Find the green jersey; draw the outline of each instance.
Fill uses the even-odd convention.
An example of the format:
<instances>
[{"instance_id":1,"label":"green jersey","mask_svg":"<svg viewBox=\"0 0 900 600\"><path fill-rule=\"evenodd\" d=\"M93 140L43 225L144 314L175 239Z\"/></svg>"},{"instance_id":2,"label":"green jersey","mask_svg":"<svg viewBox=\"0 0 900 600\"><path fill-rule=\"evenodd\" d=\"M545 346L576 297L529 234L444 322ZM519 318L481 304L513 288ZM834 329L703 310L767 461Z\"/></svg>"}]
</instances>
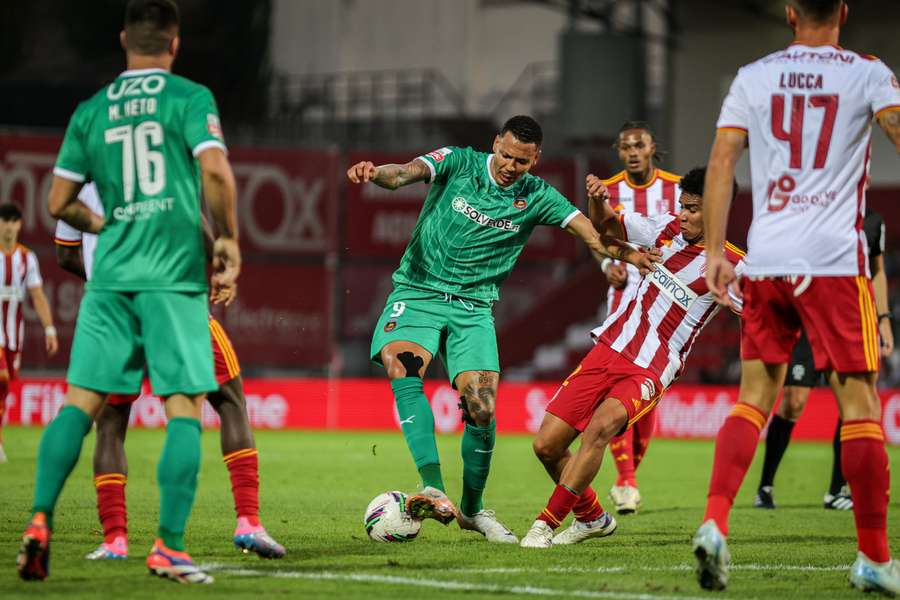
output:
<instances>
[{"instance_id":1,"label":"green jersey","mask_svg":"<svg viewBox=\"0 0 900 600\"><path fill-rule=\"evenodd\" d=\"M465 298L492 301L498 299L498 288L510 272L535 226L544 225L564 227L580 213L565 197L543 180L527 173L509 187L503 188L495 182L490 171L491 154L474 151L470 148L446 147L420 157L431 170L431 186L399 267L392 276L395 284L453 294Z\"/></svg>"},{"instance_id":2,"label":"green jersey","mask_svg":"<svg viewBox=\"0 0 900 600\"><path fill-rule=\"evenodd\" d=\"M215 100L207 88L161 69L125 71L113 82L79 105L69 123L54 171L55 175L77 182L95 181L103 205L106 223L99 235L90 287L97 290L124 291L159 290L189 292L206 291L204 235L201 222L200 177L196 156L210 146L225 149Z\"/></svg>"}]
</instances>

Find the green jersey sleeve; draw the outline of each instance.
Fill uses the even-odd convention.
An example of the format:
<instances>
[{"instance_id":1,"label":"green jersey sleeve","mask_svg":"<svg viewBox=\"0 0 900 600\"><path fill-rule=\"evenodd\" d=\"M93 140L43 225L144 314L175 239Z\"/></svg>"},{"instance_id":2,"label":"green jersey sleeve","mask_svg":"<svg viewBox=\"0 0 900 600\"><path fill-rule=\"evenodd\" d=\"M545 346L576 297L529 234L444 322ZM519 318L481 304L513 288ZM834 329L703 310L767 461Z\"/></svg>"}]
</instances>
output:
<instances>
[{"instance_id":1,"label":"green jersey sleeve","mask_svg":"<svg viewBox=\"0 0 900 600\"><path fill-rule=\"evenodd\" d=\"M443 147L418 157L418 159L424 162L428 167L431 173L429 183L443 183L454 174L458 172L465 161L465 156L466 150L458 147Z\"/></svg>"},{"instance_id":2,"label":"green jersey sleeve","mask_svg":"<svg viewBox=\"0 0 900 600\"><path fill-rule=\"evenodd\" d=\"M208 88L202 86L190 99L186 108L185 114L184 137L189 149L196 158L203 150L212 147L217 147L226 152L226 149L217 107L214 97Z\"/></svg>"},{"instance_id":3,"label":"green jersey sleeve","mask_svg":"<svg viewBox=\"0 0 900 600\"><path fill-rule=\"evenodd\" d=\"M563 228L567 227L570 222L581 213L573 204L553 187L545 184L544 189L538 204L538 222L543 225L556 226Z\"/></svg>"},{"instance_id":4,"label":"green jersey sleeve","mask_svg":"<svg viewBox=\"0 0 900 600\"><path fill-rule=\"evenodd\" d=\"M53 171L55 175L76 182L84 182L89 179L89 166L83 128L83 105L80 105L70 120Z\"/></svg>"}]
</instances>

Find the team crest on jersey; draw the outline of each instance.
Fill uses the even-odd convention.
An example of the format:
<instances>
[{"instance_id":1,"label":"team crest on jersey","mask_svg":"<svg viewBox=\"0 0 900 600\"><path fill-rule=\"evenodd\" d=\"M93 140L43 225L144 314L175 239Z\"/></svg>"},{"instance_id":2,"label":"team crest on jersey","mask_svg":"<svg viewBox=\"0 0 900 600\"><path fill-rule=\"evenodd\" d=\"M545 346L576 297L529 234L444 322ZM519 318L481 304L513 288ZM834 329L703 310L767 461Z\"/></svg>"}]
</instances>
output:
<instances>
[{"instance_id":1,"label":"team crest on jersey","mask_svg":"<svg viewBox=\"0 0 900 600\"><path fill-rule=\"evenodd\" d=\"M207 129L209 134L223 141L223 136L219 117L214 114L207 114Z\"/></svg>"},{"instance_id":2,"label":"team crest on jersey","mask_svg":"<svg viewBox=\"0 0 900 600\"><path fill-rule=\"evenodd\" d=\"M388 333L392 331L397 327L397 321L392 319L385 324L384 328L384 332Z\"/></svg>"},{"instance_id":3,"label":"team crest on jersey","mask_svg":"<svg viewBox=\"0 0 900 600\"><path fill-rule=\"evenodd\" d=\"M523 197L519 197L521 198L516 198L513 203L513 207L517 209L521 210L527 207L527 199Z\"/></svg>"},{"instance_id":4,"label":"team crest on jersey","mask_svg":"<svg viewBox=\"0 0 900 600\"><path fill-rule=\"evenodd\" d=\"M446 156L452 153L452 149L445 147L430 152L427 156L433 159L437 163L441 162Z\"/></svg>"}]
</instances>

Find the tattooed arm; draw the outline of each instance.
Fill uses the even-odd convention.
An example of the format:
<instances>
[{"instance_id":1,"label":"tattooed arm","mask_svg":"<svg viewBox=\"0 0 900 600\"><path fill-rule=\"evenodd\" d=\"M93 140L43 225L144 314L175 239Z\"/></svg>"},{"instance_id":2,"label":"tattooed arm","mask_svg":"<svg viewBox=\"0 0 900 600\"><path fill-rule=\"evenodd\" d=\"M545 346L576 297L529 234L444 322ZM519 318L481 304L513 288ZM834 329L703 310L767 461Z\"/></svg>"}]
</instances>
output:
<instances>
[{"instance_id":1,"label":"tattooed arm","mask_svg":"<svg viewBox=\"0 0 900 600\"><path fill-rule=\"evenodd\" d=\"M389 164L378 166L369 161L362 161L349 168L346 174L352 183L360 183L371 182L386 189L394 190L409 184L423 181L428 182L431 176L431 172L423 160L417 158L403 165Z\"/></svg>"},{"instance_id":2,"label":"tattooed arm","mask_svg":"<svg viewBox=\"0 0 900 600\"><path fill-rule=\"evenodd\" d=\"M885 132L888 137L894 145L898 153L900 153L900 109L885 110L876 118L879 125Z\"/></svg>"}]
</instances>

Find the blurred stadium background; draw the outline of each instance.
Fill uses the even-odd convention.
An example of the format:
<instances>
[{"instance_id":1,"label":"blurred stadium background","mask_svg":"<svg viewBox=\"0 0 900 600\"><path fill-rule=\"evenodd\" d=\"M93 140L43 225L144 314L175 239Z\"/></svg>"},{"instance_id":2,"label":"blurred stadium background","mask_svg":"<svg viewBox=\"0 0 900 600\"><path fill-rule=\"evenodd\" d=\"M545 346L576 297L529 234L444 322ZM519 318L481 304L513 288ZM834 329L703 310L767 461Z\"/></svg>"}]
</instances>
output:
<instances>
[{"instance_id":1,"label":"blurred stadium background","mask_svg":"<svg viewBox=\"0 0 900 600\"><path fill-rule=\"evenodd\" d=\"M370 335L426 190L422 185L391 193L373 186L349 187L342 172L361 157L378 163L401 161L443 145L469 145L486 150L501 122L515 113L533 114L545 127L545 157L537 171L583 208L583 176L590 171L605 177L621 169L609 145L625 119L648 119L666 153L661 167L680 173L705 162L720 104L737 67L791 41L778 0L181 0L183 46L174 70L211 87L217 99L238 180L244 268L239 302L220 315L241 359L255 423L260 426L392 427L389 388L384 382L358 379L382 376L367 360ZM22 241L38 254L63 348L53 360L43 353L41 328L32 310L27 311L24 384L7 417L27 423L46 421L58 405L82 284L56 266L52 234L55 224L44 207L51 169L66 122L74 107L125 67L118 40L125 0L0 2L0 202L16 202L25 212ZM502 292L495 312L504 380L498 416L515 415L511 429L525 431L537 423L549 393L589 347L588 328L602 316L606 282L589 256L566 234L538 229ZM738 320L724 312L711 324L695 348L687 370L668 405L682 411L660 425L669 435L712 435L727 412L739 374ZM886 265L895 315L900 313L900 164L892 147L875 131L869 203L887 222ZM900 38L896 34L896 0L852 2L844 45L879 57L895 69L900 68ZM894 444L900 441L900 351L884 363L881 381L887 404L886 429ZM457 428L456 399L436 361L430 375L432 400L445 417L445 431ZM747 157L738 174L743 193L736 205L728 237L742 246L749 221ZM809 437L831 437L834 409L822 391L824 433L809 428ZM148 425L159 421L159 411L149 403L138 418Z\"/></svg>"}]
</instances>

